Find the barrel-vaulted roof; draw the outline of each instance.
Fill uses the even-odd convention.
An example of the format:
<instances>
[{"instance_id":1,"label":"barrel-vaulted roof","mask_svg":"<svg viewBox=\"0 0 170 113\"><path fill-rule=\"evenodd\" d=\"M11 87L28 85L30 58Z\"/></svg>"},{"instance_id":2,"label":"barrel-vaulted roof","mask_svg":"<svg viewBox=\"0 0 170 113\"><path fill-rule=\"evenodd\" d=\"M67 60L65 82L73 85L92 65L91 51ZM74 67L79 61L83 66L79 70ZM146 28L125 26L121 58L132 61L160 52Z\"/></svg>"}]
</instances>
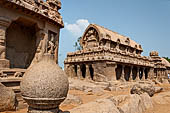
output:
<instances>
[{"instance_id":1,"label":"barrel-vaulted roof","mask_svg":"<svg viewBox=\"0 0 170 113\"><path fill-rule=\"evenodd\" d=\"M110 40L114 42L118 42L123 45L129 46L133 48L136 48L138 50L143 51L143 50L140 44L137 43L133 40L132 40L128 37L121 35L116 32L110 30L101 26L94 24L90 24L85 31L84 35L83 36L84 38L86 34L90 28L94 28L98 33L99 37L99 40L106 39L106 40Z\"/></svg>"},{"instance_id":2,"label":"barrel-vaulted roof","mask_svg":"<svg viewBox=\"0 0 170 113\"><path fill-rule=\"evenodd\" d=\"M170 67L170 63L164 58L161 58L162 62L166 67Z\"/></svg>"}]
</instances>

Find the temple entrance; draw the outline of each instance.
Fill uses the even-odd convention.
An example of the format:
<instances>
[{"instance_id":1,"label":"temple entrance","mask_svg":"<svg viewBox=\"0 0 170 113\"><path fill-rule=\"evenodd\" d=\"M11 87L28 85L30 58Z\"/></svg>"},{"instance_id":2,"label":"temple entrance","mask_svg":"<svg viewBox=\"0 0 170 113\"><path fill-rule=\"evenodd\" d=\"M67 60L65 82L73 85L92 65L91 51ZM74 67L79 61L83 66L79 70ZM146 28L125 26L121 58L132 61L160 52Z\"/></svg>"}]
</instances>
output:
<instances>
[{"instance_id":1,"label":"temple entrance","mask_svg":"<svg viewBox=\"0 0 170 113\"><path fill-rule=\"evenodd\" d=\"M85 78L86 76L86 65L84 63L82 66L81 64L81 69L82 77Z\"/></svg>"},{"instance_id":2,"label":"temple entrance","mask_svg":"<svg viewBox=\"0 0 170 113\"><path fill-rule=\"evenodd\" d=\"M92 66L93 65L89 65L89 69L91 78L93 81L94 74L94 70Z\"/></svg>"},{"instance_id":3,"label":"temple entrance","mask_svg":"<svg viewBox=\"0 0 170 113\"><path fill-rule=\"evenodd\" d=\"M116 78L118 81L121 77L122 71L122 66L121 65L117 65L116 72Z\"/></svg>"},{"instance_id":4,"label":"temple entrance","mask_svg":"<svg viewBox=\"0 0 170 113\"><path fill-rule=\"evenodd\" d=\"M21 68L25 69L28 68L32 61L34 57L36 50L36 38L35 34L36 32L35 27L35 23L28 22L28 21L23 19L19 19L19 20L12 22L8 29L7 28L6 43L6 57L10 62L10 68Z\"/></svg>"}]
</instances>

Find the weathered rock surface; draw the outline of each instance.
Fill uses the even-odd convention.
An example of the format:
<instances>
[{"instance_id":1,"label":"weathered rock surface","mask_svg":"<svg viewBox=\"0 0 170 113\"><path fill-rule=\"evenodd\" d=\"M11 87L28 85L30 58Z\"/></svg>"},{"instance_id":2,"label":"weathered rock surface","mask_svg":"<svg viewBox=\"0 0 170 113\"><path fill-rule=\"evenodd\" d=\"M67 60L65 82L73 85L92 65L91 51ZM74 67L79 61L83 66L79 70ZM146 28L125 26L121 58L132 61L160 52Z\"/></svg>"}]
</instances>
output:
<instances>
[{"instance_id":1,"label":"weathered rock surface","mask_svg":"<svg viewBox=\"0 0 170 113\"><path fill-rule=\"evenodd\" d=\"M16 110L17 104L17 102L15 94L12 90L12 89L6 87L2 84L0 82L0 112L5 111Z\"/></svg>"},{"instance_id":2,"label":"weathered rock surface","mask_svg":"<svg viewBox=\"0 0 170 113\"><path fill-rule=\"evenodd\" d=\"M166 104L170 103L170 90L169 92L165 92L161 93L158 94L153 97L152 98L153 102L159 104Z\"/></svg>"},{"instance_id":3,"label":"weathered rock surface","mask_svg":"<svg viewBox=\"0 0 170 113\"><path fill-rule=\"evenodd\" d=\"M71 110L70 109L70 113L120 113L119 111L112 101L108 99L99 99L101 100L96 100L96 101L85 104L82 105L78 107Z\"/></svg>"},{"instance_id":4,"label":"weathered rock surface","mask_svg":"<svg viewBox=\"0 0 170 113\"><path fill-rule=\"evenodd\" d=\"M93 92L90 94L94 94L96 93L104 91L102 90L113 91L120 91L127 90L127 89L132 87L135 83L123 83L119 81L111 82L92 82L80 80L75 79L71 78L69 78L69 82L70 86L69 84L71 90L78 90L83 91L87 93L88 92Z\"/></svg>"},{"instance_id":5,"label":"weathered rock surface","mask_svg":"<svg viewBox=\"0 0 170 113\"><path fill-rule=\"evenodd\" d=\"M132 94L136 94L140 95L144 93L148 93L148 95L152 97L155 93L155 87L151 84L137 84L133 85L133 86L130 92Z\"/></svg>"},{"instance_id":6,"label":"weathered rock surface","mask_svg":"<svg viewBox=\"0 0 170 113\"><path fill-rule=\"evenodd\" d=\"M159 93L163 91L163 88L161 87L155 87L155 93Z\"/></svg>"},{"instance_id":7,"label":"weathered rock surface","mask_svg":"<svg viewBox=\"0 0 170 113\"><path fill-rule=\"evenodd\" d=\"M102 84L100 85L96 85L96 84L84 81L77 80L73 79L70 78L69 81L69 88L72 90L78 90L86 92L84 93L89 93L90 91L91 94L102 93L103 91L107 86L107 84L102 85Z\"/></svg>"},{"instance_id":8,"label":"weathered rock surface","mask_svg":"<svg viewBox=\"0 0 170 113\"><path fill-rule=\"evenodd\" d=\"M84 104L81 105L73 109L68 112L63 112L66 113L142 113L146 111L147 109L152 108L153 108L152 100L150 96L146 93L139 95L135 94L131 95L121 95L113 97L113 96L105 98L106 99L101 99L91 102Z\"/></svg>"},{"instance_id":9,"label":"weathered rock surface","mask_svg":"<svg viewBox=\"0 0 170 113\"><path fill-rule=\"evenodd\" d=\"M145 94L140 95L140 96L136 94L132 95L122 95L114 97L109 97L109 98L117 107L120 112L121 113L142 113L149 108L153 107L151 98L150 98L148 94L145 93Z\"/></svg>"},{"instance_id":10,"label":"weathered rock surface","mask_svg":"<svg viewBox=\"0 0 170 113\"><path fill-rule=\"evenodd\" d=\"M61 104L64 105L72 104L75 105L81 105L83 103L81 98L77 96L69 94L68 93L66 100Z\"/></svg>"}]
</instances>

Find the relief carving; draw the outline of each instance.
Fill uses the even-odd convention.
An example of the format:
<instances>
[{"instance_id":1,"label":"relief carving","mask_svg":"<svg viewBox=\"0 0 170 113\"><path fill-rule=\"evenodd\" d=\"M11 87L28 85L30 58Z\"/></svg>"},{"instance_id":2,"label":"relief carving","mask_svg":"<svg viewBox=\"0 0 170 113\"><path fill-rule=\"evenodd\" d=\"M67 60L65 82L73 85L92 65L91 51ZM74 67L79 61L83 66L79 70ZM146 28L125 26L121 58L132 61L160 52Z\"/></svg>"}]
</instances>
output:
<instances>
[{"instance_id":1,"label":"relief carving","mask_svg":"<svg viewBox=\"0 0 170 113\"><path fill-rule=\"evenodd\" d=\"M97 38L97 32L93 29L91 30L89 30L86 35L85 37L87 38L84 38L88 41L93 41L91 40L97 41L96 36Z\"/></svg>"},{"instance_id":2,"label":"relief carving","mask_svg":"<svg viewBox=\"0 0 170 113\"><path fill-rule=\"evenodd\" d=\"M42 57L44 53L46 53L47 44L47 40L45 36L45 32L43 30L39 30L41 31L37 32L36 36L37 38L37 45L36 43L37 47L37 50L35 56L36 61L39 61Z\"/></svg>"},{"instance_id":3,"label":"relief carving","mask_svg":"<svg viewBox=\"0 0 170 113\"><path fill-rule=\"evenodd\" d=\"M56 47L55 40L55 36L52 32L50 35L50 40L48 42L48 46L47 50L49 54L54 54L55 52Z\"/></svg>"}]
</instances>

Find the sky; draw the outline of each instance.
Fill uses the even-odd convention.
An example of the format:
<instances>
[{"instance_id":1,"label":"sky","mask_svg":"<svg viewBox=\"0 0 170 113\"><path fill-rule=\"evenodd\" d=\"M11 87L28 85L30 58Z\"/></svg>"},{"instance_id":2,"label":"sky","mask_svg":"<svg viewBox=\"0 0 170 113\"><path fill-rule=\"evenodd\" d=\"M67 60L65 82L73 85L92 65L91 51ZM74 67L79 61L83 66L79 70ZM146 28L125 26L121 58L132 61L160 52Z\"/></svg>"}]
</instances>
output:
<instances>
[{"instance_id":1,"label":"sky","mask_svg":"<svg viewBox=\"0 0 170 113\"><path fill-rule=\"evenodd\" d=\"M126 36L131 38L133 40L142 45L144 52L141 54L144 56L149 56L149 52L154 50L158 51L160 56L163 57L163 56L170 57L170 0L61 0L62 5L62 9L60 11L61 15L62 15L65 26L60 33L59 56L59 64L62 68L64 65L64 61L67 53L75 51L74 45L78 37L82 36L82 35L86 28L90 23L94 23Z\"/></svg>"}]
</instances>

